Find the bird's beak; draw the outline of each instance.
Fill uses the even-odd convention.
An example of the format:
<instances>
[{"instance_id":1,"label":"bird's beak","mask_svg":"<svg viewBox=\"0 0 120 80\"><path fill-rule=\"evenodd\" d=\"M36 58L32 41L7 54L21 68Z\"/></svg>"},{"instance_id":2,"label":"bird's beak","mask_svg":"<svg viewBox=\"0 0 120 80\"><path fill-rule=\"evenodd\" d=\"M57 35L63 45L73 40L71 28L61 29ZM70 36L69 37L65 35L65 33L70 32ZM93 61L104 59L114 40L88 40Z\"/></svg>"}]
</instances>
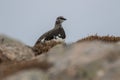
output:
<instances>
[{"instance_id":1,"label":"bird's beak","mask_svg":"<svg viewBox=\"0 0 120 80\"><path fill-rule=\"evenodd\" d=\"M64 20L67 20L65 17Z\"/></svg>"}]
</instances>

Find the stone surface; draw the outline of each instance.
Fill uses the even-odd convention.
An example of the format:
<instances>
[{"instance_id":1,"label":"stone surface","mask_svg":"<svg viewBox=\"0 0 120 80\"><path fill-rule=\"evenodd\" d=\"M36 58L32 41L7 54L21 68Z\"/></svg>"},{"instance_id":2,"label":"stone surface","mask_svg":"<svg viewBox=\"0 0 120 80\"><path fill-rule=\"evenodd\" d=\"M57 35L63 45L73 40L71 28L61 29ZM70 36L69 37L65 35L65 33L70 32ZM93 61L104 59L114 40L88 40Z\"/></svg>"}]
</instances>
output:
<instances>
[{"instance_id":1,"label":"stone surface","mask_svg":"<svg viewBox=\"0 0 120 80\"><path fill-rule=\"evenodd\" d=\"M32 55L34 54L31 49L24 44L20 42L15 40L7 39L5 43L3 39L1 39L0 52L0 61L1 59L0 68L0 78L6 80L119 80L120 78L120 46L119 42L109 42L97 40L90 40L69 44L64 45L62 44L57 45L51 49L50 50L50 51L43 53L40 55L36 56Z\"/></svg>"},{"instance_id":2,"label":"stone surface","mask_svg":"<svg viewBox=\"0 0 120 80\"><path fill-rule=\"evenodd\" d=\"M18 61L31 59L34 55L31 49L24 44L14 39L8 38L10 37L5 36L1 35L3 36L0 36L0 48L1 54L0 52L1 55L6 57L8 59L12 61L15 60L13 61Z\"/></svg>"}]
</instances>

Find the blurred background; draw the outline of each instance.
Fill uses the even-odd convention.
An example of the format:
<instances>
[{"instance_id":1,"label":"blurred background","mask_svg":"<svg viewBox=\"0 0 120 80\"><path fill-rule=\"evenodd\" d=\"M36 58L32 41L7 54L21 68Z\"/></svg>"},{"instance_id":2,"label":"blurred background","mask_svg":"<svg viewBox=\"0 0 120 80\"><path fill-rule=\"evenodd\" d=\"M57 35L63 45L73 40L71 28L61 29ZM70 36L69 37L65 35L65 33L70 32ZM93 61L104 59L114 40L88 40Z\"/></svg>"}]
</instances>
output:
<instances>
[{"instance_id":1,"label":"blurred background","mask_svg":"<svg viewBox=\"0 0 120 80\"><path fill-rule=\"evenodd\" d=\"M9 36L17 39L23 42L28 45L34 45L34 44L39 37L45 32L53 28L57 16L63 16L68 19L63 24L63 26L65 30L67 35L66 42L68 43L76 41L81 38L85 37L89 35L96 34L96 33L99 35L111 35L120 36L120 0L0 0L0 34L5 34Z\"/></svg>"}]
</instances>

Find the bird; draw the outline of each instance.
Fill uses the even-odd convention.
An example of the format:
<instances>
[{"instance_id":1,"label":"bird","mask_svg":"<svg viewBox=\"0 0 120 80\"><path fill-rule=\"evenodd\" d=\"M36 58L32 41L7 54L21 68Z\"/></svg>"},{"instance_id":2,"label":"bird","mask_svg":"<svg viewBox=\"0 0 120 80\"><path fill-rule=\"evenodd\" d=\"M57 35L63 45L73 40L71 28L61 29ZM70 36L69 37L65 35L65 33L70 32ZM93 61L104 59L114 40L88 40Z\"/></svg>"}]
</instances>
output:
<instances>
[{"instance_id":1,"label":"bird","mask_svg":"<svg viewBox=\"0 0 120 80\"><path fill-rule=\"evenodd\" d=\"M58 16L60 17L57 17L55 23L54 28L48 31L39 37L39 38L36 42L33 49L34 49L35 52L37 52L37 54L41 54L43 52L47 52L49 49L50 48L54 46L59 43L64 43L65 41L66 35L65 31L62 26L62 23L67 20L67 19L62 16Z\"/></svg>"},{"instance_id":2,"label":"bird","mask_svg":"<svg viewBox=\"0 0 120 80\"><path fill-rule=\"evenodd\" d=\"M39 43L45 43L52 40L55 41L59 42L60 40L60 43L63 39L63 42L66 37L65 31L64 30L62 26L62 23L67 19L62 16L58 16L60 17L57 17L54 28L51 30L43 34L37 41L35 45Z\"/></svg>"}]
</instances>

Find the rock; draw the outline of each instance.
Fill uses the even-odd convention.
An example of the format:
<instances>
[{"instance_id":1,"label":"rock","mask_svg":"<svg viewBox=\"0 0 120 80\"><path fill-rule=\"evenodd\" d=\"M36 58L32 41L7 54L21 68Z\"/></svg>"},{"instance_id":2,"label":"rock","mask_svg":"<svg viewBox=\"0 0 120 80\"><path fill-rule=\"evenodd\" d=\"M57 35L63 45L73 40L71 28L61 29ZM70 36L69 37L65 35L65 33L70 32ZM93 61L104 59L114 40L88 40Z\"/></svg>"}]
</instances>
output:
<instances>
[{"instance_id":1,"label":"rock","mask_svg":"<svg viewBox=\"0 0 120 80\"><path fill-rule=\"evenodd\" d=\"M118 45L115 43L107 43L99 41L84 41L86 42L77 43L73 44L69 50L66 50L65 46L59 45L55 47L48 53L47 58L48 61L54 64L55 65L51 68L50 68L48 73L51 75L50 78L50 80L59 80L57 79L66 80L99 80L103 80L101 79L107 80L107 77L109 80L108 71L111 71L112 73L111 76L113 75L117 75L118 79L120 78L119 76L120 74L117 72L113 72L111 70L113 69L111 68L116 69L115 67L109 67L113 65L119 68L120 64L115 64L116 62L119 63L120 57L120 45ZM106 77L104 76L108 76ZM112 80L112 78L110 79Z\"/></svg>"},{"instance_id":2,"label":"rock","mask_svg":"<svg viewBox=\"0 0 120 80\"><path fill-rule=\"evenodd\" d=\"M1 39L0 52L0 60L4 62L0 64L0 78L6 80L34 80L32 79L37 80L119 80L120 78L120 50L119 37L117 38L113 37L109 37L111 38L109 42L106 41L110 39L107 37L101 37L102 40L98 40L99 38L98 36L96 40L92 39L95 37L90 37L86 39L88 40L76 42L69 45L59 44L54 47L48 51L48 50L44 52L44 53L40 55L34 56L34 53L30 50L32 49L26 46L26 45L22 43L17 41L17 42L12 40L10 41L4 40L6 41L5 43L3 39ZM105 38L105 42L104 40Z\"/></svg>"},{"instance_id":3,"label":"rock","mask_svg":"<svg viewBox=\"0 0 120 80\"><path fill-rule=\"evenodd\" d=\"M6 36L1 36L0 35L0 39L2 37L2 41L0 46L0 50L2 53L0 54L6 57L6 58L12 61L16 61L27 60L31 59L34 55L33 51L28 47L24 44L16 40L10 38Z\"/></svg>"},{"instance_id":4,"label":"rock","mask_svg":"<svg viewBox=\"0 0 120 80\"><path fill-rule=\"evenodd\" d=\"M38 69L33 69L31 70L27 70L16 73L16 74L9 77L4 80L48 80L48 74Z\"/></svg>"}]
</instances>

